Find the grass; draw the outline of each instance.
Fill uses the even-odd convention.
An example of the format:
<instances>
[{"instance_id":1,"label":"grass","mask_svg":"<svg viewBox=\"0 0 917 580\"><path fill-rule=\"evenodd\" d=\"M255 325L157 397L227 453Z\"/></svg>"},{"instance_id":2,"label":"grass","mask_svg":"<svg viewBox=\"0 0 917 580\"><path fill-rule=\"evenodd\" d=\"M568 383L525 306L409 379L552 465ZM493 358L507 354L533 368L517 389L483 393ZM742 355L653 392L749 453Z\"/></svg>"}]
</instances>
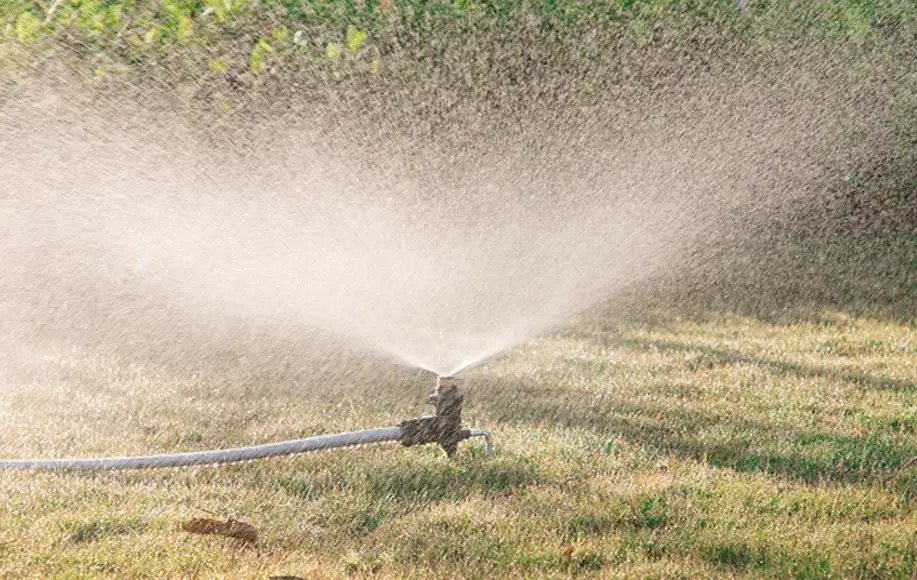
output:
<instances>
[{"instance_id":1,"label":"grass","mask_svg":"<svg viewBox=\"0 0 917 580\"><path fill-rule=\"evenodd\" d=\"M0 473L0 576L7 577L307 577L730 577L734 576L912 578L917 568L916 468L905 463L917 454L917 332L912 325L826 313L781 323L715 315L685 319L669 314L626 324L589 322L529 343L469 374L466 423L493 429L497 454L485 459L478 443L466 442L453 462L436 449L378 447L215 468L98 474ZM389 424L419 412L430 378L406 371L330 383L319 389L229 372L174 373L165 368L70 351L6 376L0 411L5 430L0 446L2 456L136 453L208 448ZM239 549L226 539L180 532L180 522L210 513L244 520L262 531L258 546Z\"/></svg>"}]
</instances>

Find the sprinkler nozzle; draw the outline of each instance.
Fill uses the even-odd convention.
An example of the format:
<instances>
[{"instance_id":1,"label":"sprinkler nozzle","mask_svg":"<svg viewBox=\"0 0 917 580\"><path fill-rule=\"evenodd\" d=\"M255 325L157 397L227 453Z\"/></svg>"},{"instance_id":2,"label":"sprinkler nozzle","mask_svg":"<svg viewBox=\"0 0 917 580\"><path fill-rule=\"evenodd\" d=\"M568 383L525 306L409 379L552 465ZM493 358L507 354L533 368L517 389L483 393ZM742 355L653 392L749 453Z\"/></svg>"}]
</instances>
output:
<instances>
[{"instance_id":1,"label":"sprinkler nozzle","mask_svg":"<svg viewBox=\"0 0 917 580\"><path fill-rule=\"evenodd\" d=\"M441 389L447 387L457 387L462 383L461 379L455 377L447 376L438 376L437 379L437 389Z\"/></svg>"}]
</instances>

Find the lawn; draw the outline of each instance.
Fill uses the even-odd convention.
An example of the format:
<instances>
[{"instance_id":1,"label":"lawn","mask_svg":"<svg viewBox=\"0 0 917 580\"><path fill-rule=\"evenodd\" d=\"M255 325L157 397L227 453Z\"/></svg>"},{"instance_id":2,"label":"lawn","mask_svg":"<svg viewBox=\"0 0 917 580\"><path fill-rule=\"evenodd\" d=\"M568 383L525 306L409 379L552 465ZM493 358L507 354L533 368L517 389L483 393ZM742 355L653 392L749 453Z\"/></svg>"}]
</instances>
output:
<instances>
[{"instance_id":1,"label":"lawn","mask_svg":"<svg viewBox=\"0 0 917 580\"><path fill-rule=\"evenodd\" d=\"M726 577L730 576L912 578L917 571L917 465L908 462L917 452L917 331L911 324L822 312L779 322L714 314L686 317L669 312L625 320L589 317L562 331L531 341L467 373L466 424L493 430L497 452L486 458L478 440L465 442L451 462L438 448L371 447L222 467L91 474L0 473L0 577L9 578L60 577L397 577ZM18 365L0 376L3 457L144 453L222 447L392 424L420 413L433 377L379 360L317 354L261 372L253 359L183 368L71 348L17 353ZM201 517L240 519L260 530L255 544L182 531L182 522Z\"/></svg>"}]
</instances>

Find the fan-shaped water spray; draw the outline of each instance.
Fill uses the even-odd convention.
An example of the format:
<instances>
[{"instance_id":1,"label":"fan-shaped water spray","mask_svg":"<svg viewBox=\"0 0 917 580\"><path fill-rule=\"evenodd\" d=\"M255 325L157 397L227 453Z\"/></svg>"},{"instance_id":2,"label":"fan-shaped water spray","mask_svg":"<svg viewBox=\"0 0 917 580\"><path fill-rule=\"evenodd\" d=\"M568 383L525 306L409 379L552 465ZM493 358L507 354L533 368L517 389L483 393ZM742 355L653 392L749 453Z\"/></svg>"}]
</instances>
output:
<instances>
[{"instance_id":1,"label":"fan-shaped water spray","mask_svg":"<svg viewBox=\"0 0 917 580\"><path fill-rule=\"evenodd\" d=\"M0 306L10 313L4 325L5 335L29 338L46 332L96 343L163 344L231 317L245 323L318 330L439 374L452 374L565 321L570 316L660 271L691 267L686 258L709 240L768 223L777 216L819 210L818 185L836 173L852 147L862 95L852 90L841 57L801 51L790 59L745 47L733 54L687 54L673 48L583 61L550 54L535 60L517 40L505 41L503 57L485 63L444 57L441 76L420 88L409 83L321 84L324 97L283 94L249 118L232 119L215 111L190 120L182 104L157 93L86 97L74 87L37 80L22 85L15 96L4 100L0 143L9 159L0 169L3 279ZM676 75L663 57L667 49L682 60ZM647 69L641 74L627 71L635 62Z\"/></svg>"}]
</instances>

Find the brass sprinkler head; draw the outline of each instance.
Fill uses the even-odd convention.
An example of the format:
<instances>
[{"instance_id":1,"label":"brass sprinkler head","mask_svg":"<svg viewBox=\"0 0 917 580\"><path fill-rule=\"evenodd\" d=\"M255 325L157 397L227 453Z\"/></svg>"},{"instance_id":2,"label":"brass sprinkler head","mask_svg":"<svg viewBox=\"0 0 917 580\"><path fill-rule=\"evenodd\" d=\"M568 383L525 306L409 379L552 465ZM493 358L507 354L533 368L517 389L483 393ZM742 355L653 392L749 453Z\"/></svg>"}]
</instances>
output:
<instances>
[{"instance_id":1,"label":"brass sprinkler head","mask_svg":"<svg viewBox=\"0 0 917 580\"><path fill-rule=\"evenodd\" d=\"M461 395L458 394L458 389L462 382L461 380L455 377L443 376L439 376L437 379L437 385L435 390L430 395L430 401L432 404L437 405L437 401L442 397L448 397L456 394L461 400Z\"/></svg>"},{"instance_id":2,"label":"brass sprinkler head","mask_svg":"<svg viewBox=\"0 0 917 580\"><path fill-rule=\"evenodd\" d=\"M455 453L459 442L471 436L471 432L463 427L461 423L461 416L463 396L459 390L460 379L440 376L437 380L437 388L429 397L430 401L436 408L435 416L408 420L401 423L402 433L401 442L406 446L433 443L438 443L450 457Z\"/></svg>"},{"instance_id":3,"label":"brass sprinkler head","mask_svg":"<svg viewBox=\"0 0 917 580\"><path fill-rule=\"evenodd\" d=\"M462 382L462 380L458 378L449 376L439 376L437 379L437 390L449 387L458 387Z\"/></svg>"}]
</instances>

